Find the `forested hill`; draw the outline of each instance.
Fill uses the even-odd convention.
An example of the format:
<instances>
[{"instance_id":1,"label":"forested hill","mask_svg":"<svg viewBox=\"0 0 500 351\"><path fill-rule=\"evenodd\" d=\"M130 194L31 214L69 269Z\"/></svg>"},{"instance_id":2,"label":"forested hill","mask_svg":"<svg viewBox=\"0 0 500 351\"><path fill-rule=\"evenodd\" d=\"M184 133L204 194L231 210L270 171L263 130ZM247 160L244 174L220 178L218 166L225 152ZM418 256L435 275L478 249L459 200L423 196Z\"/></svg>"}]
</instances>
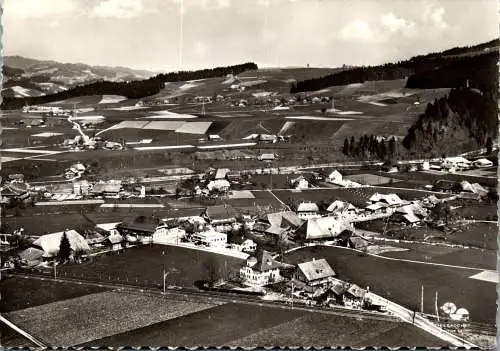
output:
<instances>
[{"instance_id":1,"label":"forested hill","mask_svg":"<svg viewBox=\"0 0 500 351\"><path fill-rule=\"evenodd\" d=\"M2 108L7 109L19 108L26 105L42 104L87 95L99 95L103 94L112 95L121 95L130 98L140 98L156 94L164 87L164 83L169 82L185 81L215 77L222 77L228 74L238 74L250 70L254 70L259 69L255 63L248 62L243 64L195 71L182 71L164 74L160 74L145 80L125 82L117 82L101 81L89 84L78 86L59 93L36 97L14 98L3 97Z\"/></svg>"},{"instance_id":2,"label":"forested hill","mask_svg":"<svg viewBox=\"0 0 500 351\"><path fill-rule=\"evenodd\" d=\"M451 90L449 95L428 104L426 110L410 128L402 143L405 148L417 154L429 154L438 149L445 153L451 154L468 150L486 147L498 135L497 120L497 100L490 94L486 94L475 88L462 88Z\"/></svg>"},{"instance_id":3,"label":"forested hill","mask_svg":"<svg viewBox=\"0 0 500 351\"><path fill-rule=\"evenodd\" d=\"M402 61L376 66L357 67L352 69L339 72L319 78L306 80L292 84L291 93L320 90L331 86L344 85L369 81L401 79L415 75L428 74L432 76L431 72L444 67L453 67L447 71L459 66L461 67L472 66L478 64L487 64L489 70L493 61L495 65L498 60L498 51L499 39L490 42L470 47L464 47L447 50L441 53L433 53L426 55L416 56L406 61ZM452 80L436 82L432 87L445 83L448 84L439 86L441 87L457 88L463 84L456 78ZM414 87L422 83L416 83L418 80L413 80ZM488 76L485 80L492 80L492 76ZM453 75L458 78L460 72ZM469 67L468 72L472 72L472 67Z\"/></svg>"}]
</instances>

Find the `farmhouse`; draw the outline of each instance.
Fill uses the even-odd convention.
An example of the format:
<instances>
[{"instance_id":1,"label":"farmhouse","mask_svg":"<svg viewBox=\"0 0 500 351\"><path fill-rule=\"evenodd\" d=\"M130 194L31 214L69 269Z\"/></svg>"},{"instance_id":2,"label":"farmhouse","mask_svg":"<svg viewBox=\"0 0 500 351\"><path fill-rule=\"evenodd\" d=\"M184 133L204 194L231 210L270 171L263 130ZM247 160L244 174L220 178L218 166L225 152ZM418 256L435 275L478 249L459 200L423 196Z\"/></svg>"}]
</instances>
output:
<instances>
[{"instance_id":1,"label":"farmhouse","mask_svg":"<svg viewBox=\"0 0 500 351\"><path fill-rule=\"evenodd\" d=\"M227 174L230 172L230 169L226 168L218 168L215 174L215 180L219 180L226 179Z\"/></svg>"},{"instance_id":2,"label":"farmhouse","mask_svg":"<svg viewBox=\"0 0 500 351\"><path fill-rule=\"evenodd\" d=\"M109 235L107 239L112 250L115 251L121 250L123 248L122 246L123 238L119 233L117 230L112 230L110 235Z\"/></svg>"},{"instance_id":3,"label":"farmhouse","mask_svg":"<svg viewBox=\"0 0 500 351\"><path fill-rule=\"evenodd\" d=\"M340 219L333 217L321 217L319 218L310 218L299 227L295 233L295 239L301 241L308 241L343 238L345 236L349 237L354 232L354 228L346 222Z\"/></svg>"},{"instance_id":4,"label":"farmhouse","mask_svg":"<svg viewBox=\"0 0 500 351\"><path fill-rule=\"evenodd\" d=\"M383 214L388 212L387 209L389 206L387 203L383 202L376 202L369 205L365 208L365 211L373 215Z\"/></svg>"},{"instance_id":5,"label":"farmhouse","mask_svg":"<svg viewBox=\"0 0 500 351\"><path fill-rule=\"evenodd\" d=\"M321 259L317 260L313 259L312 261L301 263L297 265L297 269L295 273L295 279L304 283L310 286L317 287L326 284L336 275L334 271L325 259Z\"/></svg>"},{"instance_id":6,"label":"farmhouse","mask_svg":"<svg viewBox=\"0 0 500 351\"><path fill-rule=\"evenodd\" d=\"M262 250L257 253L256 257L249 257L246 262L246 265L240 269L240 277L245 285L249 285L264 286L278 281L281 279L280 274L280 269L282 264L274 260L269 252Z\"/></svg>"},{"instance_id":7,"label":"farmhouse","mask_svg":"<svg viewBox=\"0 0 500 351\"><path fill-rule=\"evenodd\" d=\"M151 241L154 233L156 229L160 224L160 220L153 216L140 216L132 220L123 222L117 225L117 229L119 233L132 241L140 240L143 241Z\"/></svg>"},{"instance_id":8,"label":"farmhouse","mask_svg":"<svg viewBox=\"0 0 500 351\"><path fill-rule=\"evenodd\" d=\"M222 205L218 205L207 207L204 217L213 225L226 224L230 224L236 222L236 216L237 214L234 208L231 205L226 204Z\"/></svg>"},{"instance_id":9,"label":"farmhouse","mask_svg":"<svg viewBox=\"0 0 500 351\"><path fill-rule=\"evenodd\" d=\"M296 211L299 218L304 219L315 218L320 217L319 213L319 209L316 203L308 202L303 202L301 203L300 203Z\"/></svg>"},{"instance_id":10,"label":"farmhouse","mask_svg":"<svg viewBox=\"0 0 500 351\"><path fill-rule=\"evenodd\" d=\"M215 179L217 180L210 181L207 186L208 191L211 192L215 191L222 192L227 192L230 188L231 185L229 181L225 179Z\"/></svg>"},{"instance_id":11,"label":"farmhouse","mask_svg":"<svg viewBox=\"0 0 500 351\"><path fill-rule=\"evenodd\" d=\"M449 157L444 160L441 165L441 168L445 169L466 168L466 169L471 167L471 162L463 157L458 156L460 157Z\"/></svg>"},{"instance_id":12,"label":"farmhouse","mask_svg":"<svg viewBox=\"0 0 500 351\"><path fill-rule=\"evenodd\" d=\"M168 225L160 225L155 231L152 236L152 242L161 244L162 243L169 243L178 242L185 237L186 233L184 229L177 227L170 228Z\"/></svg>"},{"instance_id":13,"label":"farmhouse","mask_svg":"<svg viewBox=\"0 0 500 351\"><path fill-rule=\"evenodd\" d=\"M43 235L33 242L32 246L43 251L43 258L53 258L58 255L61 242L64 233L65 233L69 241L72 253L84 253L89 252L90 248L87 242L84 237L74 230L66 230L65 232L61 232Z\"/></svg>"},{"instance_id":14,"label":"farmhouse","mask_svg":"<svg viewBox=\"0 0 500 351\"><path fill-rule=\"evenodd\" d=\"M383 194L375 193L370 197L369 202L373 203L379 203L377 202L385 203L390 207L395 207L403 205L405 202L396 194Z\"/></svg>"}]
</instances>

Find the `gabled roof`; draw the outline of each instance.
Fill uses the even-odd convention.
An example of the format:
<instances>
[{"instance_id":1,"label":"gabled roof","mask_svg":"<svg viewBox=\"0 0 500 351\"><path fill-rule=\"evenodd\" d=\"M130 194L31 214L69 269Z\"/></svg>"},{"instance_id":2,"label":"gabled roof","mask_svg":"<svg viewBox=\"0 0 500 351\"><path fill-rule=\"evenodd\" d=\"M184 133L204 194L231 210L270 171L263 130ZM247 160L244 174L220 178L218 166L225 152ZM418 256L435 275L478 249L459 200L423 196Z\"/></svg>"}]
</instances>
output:
<instances>
[{"instance_id":1,"label":"gabled roof","mask_svg":"<svg viewBox=\"0 0 500 351\"><path fill-rule=\"evenodd\" d=\"M282 267L281 263L273 259L270 253L269 252L264 250L259 250L261 251L257 252L256 257L250 257L249 259L254 258L252 259L257 259L257 263L251 268L253 269L261 272L265 272L271 270L278 269Z\"/></svg>"},{"instance_id":2,"label":"gabled roof","mask_svg":"<svg viewBox=\"0 0 500 351\"><path fill-rule=\"evenodd\" d=\"M309 283L310 282L316 280L335 276L335 273L331 267L325 259L320 259L318 260L314 260L307 262L298 264L298 268L303 274Z\"/></svg>"},{"instance_id":3,"label":"gabled roof","mask_svg":"<svg viewBox=\"0 0 500 351\"><path fill-rule=\"evenodd\" d=\"M226 176L230 171L230 169L226 168L218 168L215 175L215 179L224 179Z\"/></svg>"},{"instance_id":4,"label":"gabled roof","mask_svg":"<svg viewBox=\"0 0 500 351\"><path fill-rule=\"evenodd\" d=\"M300 203L297 209L297 212L319 212L319 209L316 203L308 202L304 202Z\"/></svg>"},{"instance_id":5,"label":"gabled roof","mask_svg":"<svg viewBox=\"0 0 500 351\"><path fill-rule=\"evenodd\" d=\"M354 284L351 284L347 291L347 293L348 293L357 298L361 298L364 297L365 293L365 291L358 286Z\"/></svg>"},{"instance_id":6,"label":"gabled roof","mask_svg":"<svg viewBox=\"0 0 500 351\"><path fill-rule=\"evenodd\" d=\"M272 226L276 226L285 227L290 225L296 227L300 226L302 224L302 220L297 216L295 212L291 211L282 211L284 212L271 213L267 215L267 218L269 222Z\"/></svg>"},{"instance_id":7,"label":"gabled roof","mask_svg":"<svg viewBox=\"0 0 500 351\"><path fill-rule=\"evenodd\" d=\"M43 235L33 242L33 246L38 247L43 249L45 256L55 256L58 254L62 237L64 232L55 233ZM71 249L75 251L89 251L90 249L84 237L74 230L69 230L65 232L70 244Z\"/></svg>"},{"instance_id":8,"label":"gabled roof","mask_svg":"<svg viewBox=\"0 0 500 351\"><path fill-rule=\"evenodd\" d=\"M339 200L335 200L327 209L328 212L343 213L349 210L354 210L357 208L351 204L347 202L344 202Z\"/></svg>"},{"instance_id":9,"label":"gabled roof","mask_svg":"<svg viewBox=\"0 0 500 351\"><path fill-rule=\"evenodd\" d=\"M375 193L370 197L369 201L372 202L385 202L390 205L395 205L403 203L403 200L396 194L383 194Z\"/></svg>"},{"instance_id":10,"label":"gabled roof","mask_svg":"<svg viewBox=\"0 0 500 351\"><path fill-rule=\"evenodd\" d=\"M210 220L218 220L235 218L236 214L236 212L233 207L229 204L224 204L226 205L219 205L211 206L207 207L206 212L206 214Z\"/></svg>"},{"instance_id":11,"label":"gabled roof","mask_svg":"<svg viewBox=\"0 0 500 351\"><path fill-rule=\"evenodd\" d=\"M414 224L412 223L416 223L420 221L420 219L416 217L413 213L409 213L411 214L406 214L402 216L408 221L408 222Z\"/></svg>"},{"instance_id":12,"label":"gabled roof","mask_svg":"<svg viewBox=\"0 0 500 351\"><path fill-rule=\"evenodd\" d=\"M334 217L322 217L318 218L313 218L309 219L299 228L298 233L299 235L304 236L306 240L310 240L336 237L346 230L352 231L352 228L348 224L341 220Z\"/></svg>"},{"instance_id":13,"label":"gabled roof","mask_svg":"<svg viewBox=\"0 0 500 351\"><path fill-rule=\"evenodd\" d=\"M366 207L366 209L370 210L371 211L375 211L382 208L387 208L388 206L388 204L384 202L376 202Z\"/></svg>"},{"instance_id":14,"label":"gabled roof","mask_svg":"<svg viewBox=\"0 0 500 351\"><path fill-rule=\"evenodd\" d=\"M119 224L116 228L136 231L149 232L153 233L156 229L160 223L160 221L158 218L151 216L139 216L133 220L125 221Z\"/></svg>"}]
</instances>

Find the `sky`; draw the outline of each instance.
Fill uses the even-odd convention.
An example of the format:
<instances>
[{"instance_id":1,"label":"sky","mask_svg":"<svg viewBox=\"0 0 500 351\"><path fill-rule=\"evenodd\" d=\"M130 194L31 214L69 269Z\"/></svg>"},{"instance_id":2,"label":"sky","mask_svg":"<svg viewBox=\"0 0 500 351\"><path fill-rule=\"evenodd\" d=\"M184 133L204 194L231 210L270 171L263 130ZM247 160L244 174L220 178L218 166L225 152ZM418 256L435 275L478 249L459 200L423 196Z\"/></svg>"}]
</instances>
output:
<instances>
[{"instance_id":1,"label":"sky","mask_svg":"<svg viewBox=\"0 0 500 351\"><path fill-rule=\"evenodd\" d=\"M292 66L335 67L343 65L373 65L408 58L415 55L484 42L498 37L498 0L226 0L2 0L3 55L19 55L32 58L56 60L62 62L78 62L94 65L123 66L154 71L166 71L189 70L254 62L260 67L288 67Z\"/></svg>"}]
</instances>

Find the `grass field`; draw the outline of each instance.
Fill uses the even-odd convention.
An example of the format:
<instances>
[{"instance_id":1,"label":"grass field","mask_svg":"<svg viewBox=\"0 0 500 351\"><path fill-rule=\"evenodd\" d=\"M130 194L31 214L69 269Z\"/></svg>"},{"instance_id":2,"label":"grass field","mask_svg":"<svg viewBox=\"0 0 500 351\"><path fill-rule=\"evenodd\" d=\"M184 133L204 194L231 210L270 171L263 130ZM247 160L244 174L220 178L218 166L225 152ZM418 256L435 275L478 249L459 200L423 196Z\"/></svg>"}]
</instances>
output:
<instances>
[{"instance_id":1,"label":"grass field","mask_svg":"<svg viewBox=\"0 0 500 351\"><path fill-rule=\"evenodd\" d=\"M420 309L420 302L421 286L424 285L424 312L433 313L435 292L439 293L439 305L451 300L455 305L469 309L471 321L495 324L496 313L495 309L496 297L495 284L468 278L479 271L427 265L416 263L388 260L371 256L362 256L351 250L334 247L310 247L292 252L286 256L286 261L293 264L314 258L318 259L325 258L337 273L339 278L365 287L369 286L371 291L413 310Z\"/></svg>"},{"instance_id":2,"label":"grass field","mask_svg":"<svg viewBox=\"0 0 500 351\"><path fill-rule=\"evenodd\" d=\"M109 291L46 304L39 306L12 312L6 315L11 321L44 341L49 345L66 346L76 345L138 328L213 307L212 303L178 300L161 296L146 295L138 293L127 293L116 291Z\"/></svg>"},{"instance_id":3,"label":"grass field","mask_svg":"<svg viewBox=\"0 0 500 351\"><path fill-rule=\"evenodd\" d=\"M79 226L88 226L92 224L83 215L75 213L62 213L58 215L19 216L15 216L6 218L2 221L9 227L15 229L20 227L24 228L26 235L40 235L62 231L69 228L70 229Z\"/></svg>"},{"instance_id":4,"label":"grass field","mask_svg":"<svg viewBox=\"0 0 500 351\"><path fill-rule=\"evenodd\" d=\"M167 279L167 285L173 285L191 287L198 280L208 279L210 270L215 270L223 276L227 276L237 274L244 261L240 259L208 252L177 247L158 245L148 245L128 249L119 254L106 254L93 257L91 261L85 264L60 266L58 270L62 276L73 277L102 281L127 282L131 284L161 288L163 267L167 270L174 268L179 272L169 275Z\"/></svg>"},{"instance_id":5,"label":"grass field","mask_svg":"<svg viewBox=\"0 0 500 351\"><path fill-rule=\"evenodd\" d=\"M0 283L2 298L0 302L0 313L6 313L51 303L56 301L60 301L64 300L101 292L105 291L108 289L95 286L89 286L66 282L55 282L47 280L31 279L26 279L18 277L13 277L9 278L4 278Z\"/></svg>"},{"instance_id":6,"label":"grass field","mask_svg":"<svg viewBox=\"0 0 500 351\"><path fill-rule=\"evenodd\" d=\"M496 270L496 250L475 249L473 248L467 249L428 245L415 243L391 243L392 246L400 247L410 249L407 251L396 251L383 253L382 256L412 260L445 264L452 265L472 267L485 269Z\"/></svg>"},{"instance_id":7,"label":"grass field","mask_svg":"<svg viewBox=\"0 0 500 351\"><path fill-rule=\"evenodd\" d=\"M442 341L402 323L331 315L286 309L230 303L149 326L88 343L83 346L108 345L143 345L158 346L163 345L192 347L197 346L239 346L243 347L264 346L309 346L326 347L336 345L369 345L400 346L396 342L401 340L394 336L386 336L389 329L396 333L405 330L403 341L405 345L443 345ZM380 335L385 335L384 344L372 343L370 339Z\"/></svg>"}]
</instances>

